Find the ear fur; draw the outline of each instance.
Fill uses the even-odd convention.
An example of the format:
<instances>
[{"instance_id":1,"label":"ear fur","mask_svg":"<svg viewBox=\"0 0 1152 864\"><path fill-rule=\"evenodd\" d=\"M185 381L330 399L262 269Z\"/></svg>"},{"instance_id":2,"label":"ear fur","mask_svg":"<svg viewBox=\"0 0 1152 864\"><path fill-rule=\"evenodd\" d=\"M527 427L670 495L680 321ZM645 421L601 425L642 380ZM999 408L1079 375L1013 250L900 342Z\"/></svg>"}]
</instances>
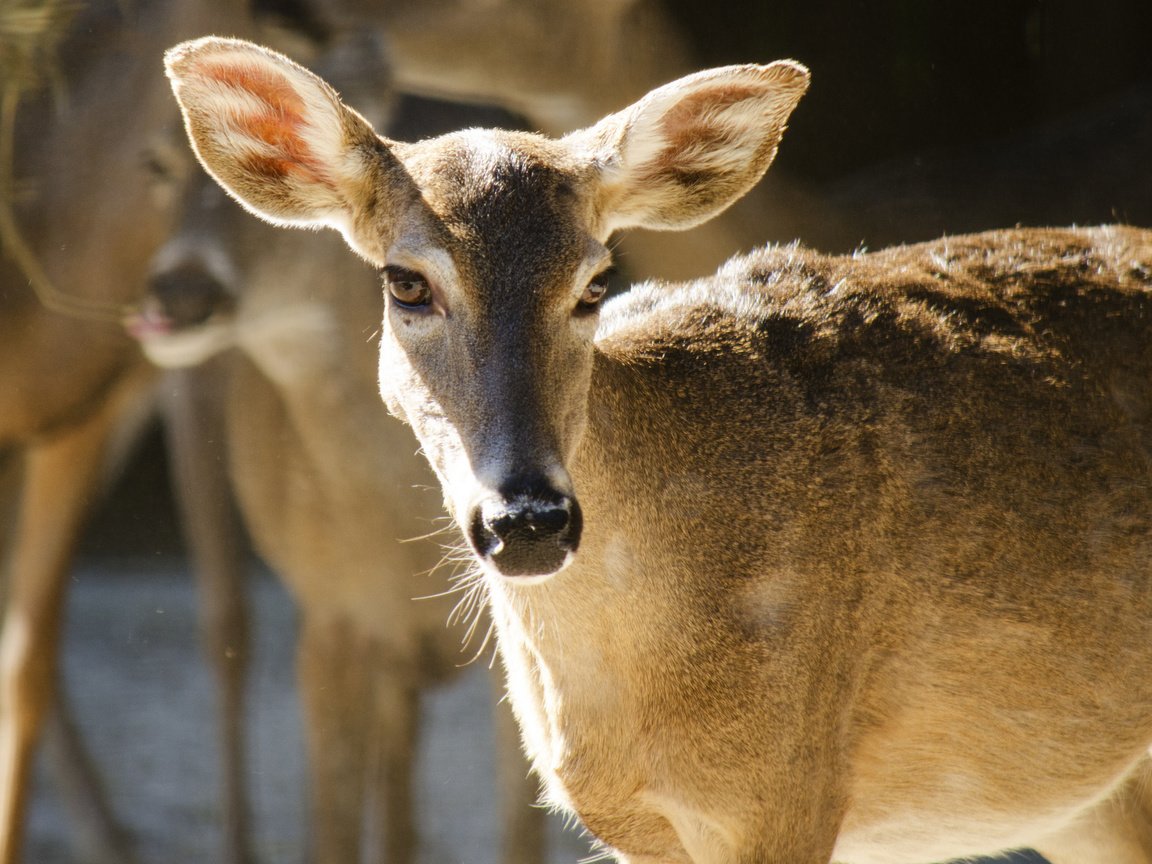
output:
<instances>
[{"instance_id":1,"label":"ear fur","mask_svg":"<svg viewBox=\"0 0 1152 864\"><path fill-rule=\"evenodd\" d=\"M183 113L189 138L202 164L231 195L253 213L279 225L336 227L348 235L352 223L392 159L387 146L359 114L342 104L337 94L323 80L281 54L245 41L210 37L179 44L165 54L166 70Z\"/></svg>"},{"instance_id":2,"label":"ear fur","mask_svg":"<svg viewBox=\"0 0 1152 864\"><path fill-rule=\"evenodd\" d=\"M780 61L767 65L728 66L696 73L654 90L626 110L606 117L593 127L569 136L569 141L589 149L593 160L601 165L599 205L607 232L626 227L661 229L687 229L714 217L745 194L762 176L773 160L788 118L809 85L809 70L795 61Z\"/></svg>"}]
</instances>

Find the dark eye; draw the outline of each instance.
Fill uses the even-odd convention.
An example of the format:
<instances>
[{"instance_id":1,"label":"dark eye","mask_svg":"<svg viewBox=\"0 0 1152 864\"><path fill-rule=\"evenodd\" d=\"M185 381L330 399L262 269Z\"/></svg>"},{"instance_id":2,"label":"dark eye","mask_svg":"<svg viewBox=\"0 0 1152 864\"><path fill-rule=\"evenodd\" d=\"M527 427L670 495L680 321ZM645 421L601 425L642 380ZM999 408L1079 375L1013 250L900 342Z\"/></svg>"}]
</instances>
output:
<instances>
[{"instance_id":1,"label":"dark eye","mask_svg":"<svg viewBox=\"0 0 1152 864\"><path fill-rule=\"evenodd\" d=\"M589 312L594 310L608 291L612 273L610 269L597 274L586 286L577 305L577 312Z\"/></svg>"},{"instance_id":2,"label":"dark eye","mask_svg":"<svg viewBox=\"0 0 1152 864\"><path fill-rule=\"evenodd\" d=\"M417 308L429 306L432 300L432 291L426 279L419 272L396 266L386 266L383 271L385 286L393 298L400 306L408 308Z\"/></svg>"}]
</instances>

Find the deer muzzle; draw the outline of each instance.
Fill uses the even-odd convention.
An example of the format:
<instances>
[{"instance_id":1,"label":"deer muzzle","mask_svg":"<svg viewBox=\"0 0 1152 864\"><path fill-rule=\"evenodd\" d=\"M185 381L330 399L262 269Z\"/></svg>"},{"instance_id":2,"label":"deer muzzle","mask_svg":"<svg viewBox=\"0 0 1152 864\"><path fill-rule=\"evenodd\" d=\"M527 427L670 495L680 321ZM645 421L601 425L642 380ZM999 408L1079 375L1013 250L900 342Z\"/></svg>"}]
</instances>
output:
<instances>
[{"instance_id":1,"label":"deer muzzle","mask_svg":"<svg viewBox=\"0 0 1152 864\"><path fill-rule=\"evenodd\" d=\"M506 484L498 493L479 500L471 509L467 532L469 541L478 556L503 576L516 578L545 577L555 574L570 562L578 547L582 529L582 516L579 504L574 497L553 488L542 480L528 480Z\"/></svg>"},{"instance_id":2,"label":"deer muzzle","mask_svg":"<svg viewBox=\"0 0 1152 864\"><path fill-rule=\"evenodd\" d=\"M165 322L166 332L178 332L205 324L213 315L230 314L235 310L236 299L225 285L208 269L193 263L184 263L179 266L156 273L151 277L145 307L152 320Z\"/></svg>"}]
</instances>

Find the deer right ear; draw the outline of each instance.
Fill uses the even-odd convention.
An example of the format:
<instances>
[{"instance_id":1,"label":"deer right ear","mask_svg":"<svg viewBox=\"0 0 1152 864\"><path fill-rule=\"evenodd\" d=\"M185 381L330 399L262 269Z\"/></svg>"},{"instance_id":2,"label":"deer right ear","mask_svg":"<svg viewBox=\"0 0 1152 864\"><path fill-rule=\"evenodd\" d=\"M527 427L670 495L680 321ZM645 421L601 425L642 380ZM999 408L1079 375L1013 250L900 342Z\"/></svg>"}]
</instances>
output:
<instances>
[{"instance_id":1,"label":"deer right ear","mask_svg":"<svg viewBox=\"0 0 1152 864\"><path fill-rule=\"evenodd\" d=\"M367 211L394 187L402 170L384 142L361 116L343 104L333 89L317 76L280 54L245 41L210 37L179 44L166 53L165 64L195 152L209 173L248 210L273 223L294 226L328 226L340 230L354 247L352 233L357 216Z\"/></svg>"},{"instance_id":2,"label":"deer right ear","mask_svg":"<svg viewBox=\"0 0 1152 864\"><path fill-rule=\"evenodd\" d=\"M584 152L600 170L597 207L606 233L629 226L674 230L690 228L719 214L756 184L774 159L787 119L808 88L809 70L794 61L780 61L767 65L728 66L696 73L654 90L632 106L568 137L568 141Z\"/></svg>"}]
</instances>

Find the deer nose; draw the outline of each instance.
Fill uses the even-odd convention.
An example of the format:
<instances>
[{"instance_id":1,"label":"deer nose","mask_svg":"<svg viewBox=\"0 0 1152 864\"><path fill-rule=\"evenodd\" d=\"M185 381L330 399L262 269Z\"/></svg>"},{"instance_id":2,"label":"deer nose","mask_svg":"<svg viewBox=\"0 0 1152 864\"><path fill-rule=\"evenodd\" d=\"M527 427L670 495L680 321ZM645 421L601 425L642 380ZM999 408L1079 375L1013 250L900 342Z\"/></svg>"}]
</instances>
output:
<instances>
[{"instance_id":1,"label":"deer nose","mask_svg":"<svg viewBox=\"0 0 1152 864\"><path fill-rule=\"evenodd\" d=\"M154 312L163 316L168 322L171 330L176 331L202 324L215 314L231 312L235 306L235 299L224 285L205 269L194 264L183 264L153 275L149 283L150 298L155 307Z\"/></svg>"},{"instance_id":2,"label":"deer nose","mask_svg":"<svg viewBox=\"0 0 1152 864\"><path fill-rule=\"evenodd\" d=\"M582 515L578 502L572 497L541 483L531 481L505 485L498 494L483 499L473 506L469 523L469 539L477 554L505 577L536 577L553 575L565 566L577 549L582 529Z\"/></svg>"}]
</instances>

